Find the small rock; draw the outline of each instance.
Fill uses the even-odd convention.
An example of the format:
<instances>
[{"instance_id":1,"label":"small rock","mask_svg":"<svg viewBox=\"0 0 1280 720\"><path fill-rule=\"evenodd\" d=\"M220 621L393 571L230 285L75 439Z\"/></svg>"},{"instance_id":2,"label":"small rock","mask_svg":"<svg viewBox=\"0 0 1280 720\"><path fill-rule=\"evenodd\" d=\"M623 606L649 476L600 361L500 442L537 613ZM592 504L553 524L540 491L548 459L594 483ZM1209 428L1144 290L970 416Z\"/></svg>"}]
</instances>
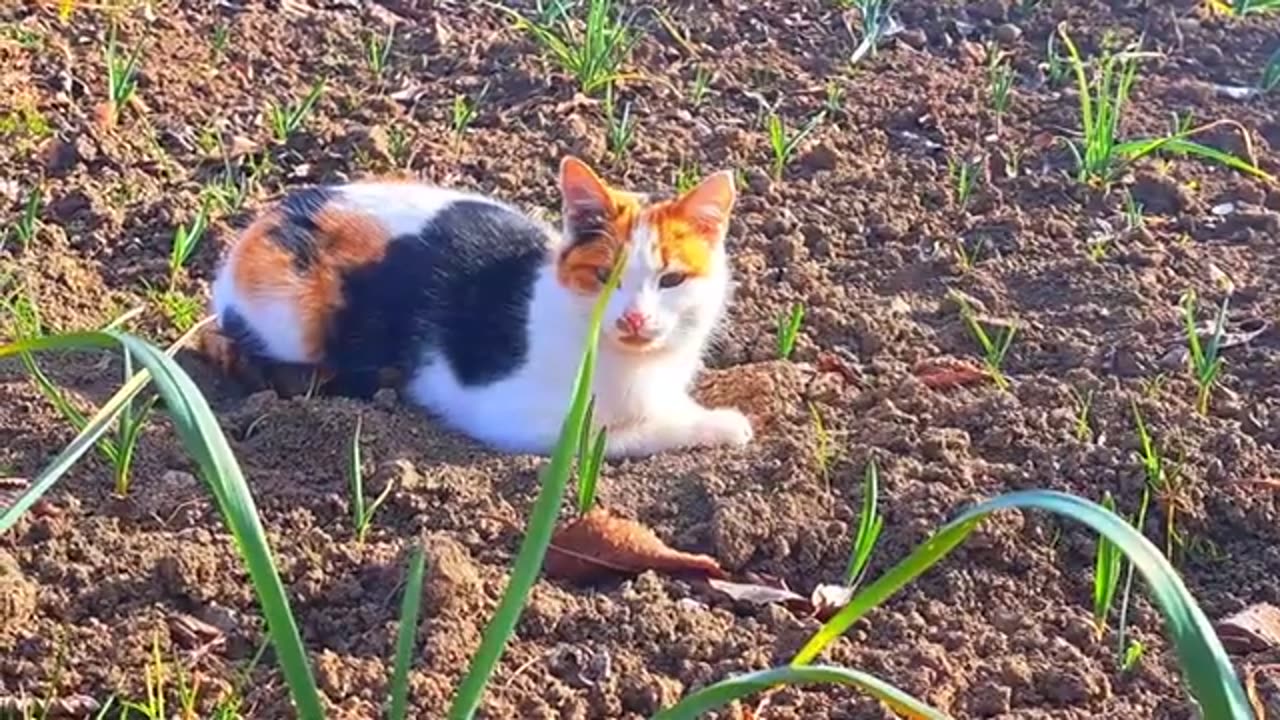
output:
<instances>
[{"instance_id":1,"label":"small rock","mask_svg":"<svg viewBox=\"0 0 1280 720\"><path fill-rule=\"evenodd\" d=\"M427 566L431 569L424 586L424 611L432 615L451 610L462 610L475 606L475 599L481 595L483 588L478 569L466 548L446 534L436 532L425 542Z\"/></svg>"},{"instance_id":2,"label":"small rock","mask_svg":"<svg viewBox=\"0 0 1280 720\"><path fill-rule=\"evenodd\" d=\"M917 49L923 49L928 43L928 37L924 29L918 28L909 28L901 31L897 36L902 42L911 47Z\"/></svg>"},{"instance_id":3,"label":"small rock","mask_svg":"<svg viewBox=\"0 0 1280 720\"><path fill-rule=\"evenodd\" d=\"M968 6L970 10L976 17L996 22L1007 20L1009 12L1009 3L1004 0L982 0L981 2L972 3Z\"/></svg>"},{"instance_id":4,"label":"small rock","mask_svg":"<svg viewBox=\"0 0 1280 720\"><path fill-rule=\"evenodd\" d=\"M1036 682L1037 691L1054 705L1060 706L1078 706L1110 695L1110 687L1106 677L1100 673L1080 668L1052 668L1037 675Z\"/></svg>"},{"instance_id":5,"label":"small rock","mask_svg":"<svg viewBox=\"0 0 1280 720\"><path fill-rule=\"evenodd\" d=\"M812 171L828 171L836 169L838 160L838 154L834 149L825 144L820 144L816 146L805 155L801 162L804 167Z\"/></svg>"},{"instance_id":6,"label":"small rock","mask_svg":"<svg viewBox=\"0 0 1280 720\"><path fill-rule=\"evenodd\" d=\"M767 173L758 168L753 168L747 171L747 185L751 192L758 195L764 195L768 193L772 185L772 180Z\"/></svg>"},{"instance_id":7,"label":"small rock","mask_svg":"<svg viewBox=\"0 0 1280 720\"><path fill-rule=\"evenodd\" d=\"M1020 27L1011 23L1005 23L996 27L993 32L994 38L1003 45L1015 45L1022 35L1022 31Z\"/></svg>"},{"instance_id":8,"label":"small rock","mask_svg":"<svg viewBox=\"0 0 1280 720\"><path fill-rule=\"evenodd\" d=\"M1194 201L1187 189L1170 177L1144 171L1138 175L1134 184L1130 190L1135 201L1141 204L1146 212L1159 215L1176 215L1187 211Z\"/></svg>"},{"instance_id":9,"label":"small rock","mask_svg":"<svg viewBox=\"0 0 1280 720\"><path fill-rule=\"evenodd\" d=\"M64 176L75 166L79 159L76 145L67 142L54 135L46 141L39 150L40 156L48 173L56 177Z\"/></svg>"},{"instance_id":10,"label":"small rock","mask_svg":"<svg viewBox=\"0 0 1280 720\"><path fill-rule=\"evenodd\" d=\"M969 711L974 715L980 717L991 717L1004 714L1010 711L1012 693L1011 688L988 681L971 688L966 699Z\"/></svg>"}]
</instances>

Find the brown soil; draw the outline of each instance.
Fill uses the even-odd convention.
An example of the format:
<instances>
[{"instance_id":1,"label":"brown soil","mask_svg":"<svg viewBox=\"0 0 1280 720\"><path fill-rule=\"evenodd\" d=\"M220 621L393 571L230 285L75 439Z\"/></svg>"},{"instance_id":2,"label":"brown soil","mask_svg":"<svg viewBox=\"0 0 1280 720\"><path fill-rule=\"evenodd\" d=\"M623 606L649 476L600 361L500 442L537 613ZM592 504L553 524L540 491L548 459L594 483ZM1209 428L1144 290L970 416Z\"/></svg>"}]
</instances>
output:
<instances>
[{"instance_id":1,"label":"brown soil","mask_svg":"<svg viewBox=\"0 0 1280 720\"><path fill-rule=\"evenodd\" d=\"M1190 590L1215 620L1256 602L1280 602L1280 515L1274 490L1248 482L1280 477L1280 337L1273 329L1232 350L1209 417L1197 416L1186 370L1161 361L1180 328L1177 300L1187 287L1218 303L1210 262L1233 279L1232 320L1280 321L1280 191L1260 181L1181 157L1140 162L1123 181L1149 212L1146 229L1121 234L1100 263L1085 254L1102 221L1123 228L1121 191L1086 190L1070 180L1066 151L1043 141L1077 128L1075 94L1043 82L1044 42L1062 20L1088 53L1109 28L1167 54L1144 63L1125 131L1163 130L1174 111L1239 121L1265 169L1280 173L1280 105L1218 97L1211 83L1251 83L1280 38L1280 15L1238 20L1206 15L1202 2L902 0L898 12L907 32L851 72L845 66L854 43L826 0L726 1L666 6L689 43L679 44L647 9L632 66L647 79L624 87L639 122L635 150L624 163L607 156L599 104L581 98L502 14L475 3L305 1L278 3L161 2L150 21L142 9L120 13L123 45L145 43L138 97L113 131L98 127L107 16L86 7L62 25L50 3L10 2L0 13L0 95L6 122L0 153L2 227L15 224L27 189L41 182L46 200L37 242L0 251L5 272L35 295L48 330L86 329L145 302L132 330L163 343L180 334L147 290L164 287L170 237L195 214L199 189L222 170L206 139L266 152L275 163L241 212L219 214L179 289L203 299L217 256L248 218L289 185L397 172L496 193L532 208L555 208L554 167L564 152L578 153L623 184L666 189L683 163L742 170L746 181L731 236L740 286L724 337L711 356L715 394L750 406L764 432L744 451L686 452L606 465L600 495L607 507L648 524L673 548L713 556L730 572L777 576L802 593L842 573L866 461L880 462L886 528L871 571L881 571L969 503L1017 488L1057 488L1097 499L1108 489L1131 511L1143 484L1129 402L1136 401L1185 482L1180 526L1190 548L1180 563ZM384 702L407 546L422 540L430 557L411 693L415 717L441 717L502 589L537 485L538 458L498 456L449 434L389 396L372 403L245 392L190 358L251 483L323 691L337 717L379 717ZM263 637L263 623L237 554L166 420L155 419L142 437L131 496L112 499L109 468L92 454L0 543L0 695L140 697L153 638L199 675L205 708L238 677ZM961 718L1192 718L1157 612L1143 599L1135 607L1136 632L1149 653L1132 674L1116 670L1112 638L1095 641L1090 622L1093 536L1041 514L997 516L975 538L832 646L828 661L878 674ZM783 608L738 606L682 580L651 573L586 588L540 581L485 699L485 718L643 717L717 678L785 662L818 625ZM14 363L0 367L0 476L31 477L73 436ZM984 384L934 391L912 376L918 360L974 356L975 347L947 294L953 288L1020 328L1007 362L1011 393ZM829 81L846 91L842 108L814 134L781 182L770 181L759 99L775 102L792 128L821 108ZM351 539L342 452L360 414L371 490L399 482L363 548ZM887 711L851 690L811 688L772 693L763 718L882 718ZM999 131L988 107L980 41L1011 34L1021 31L1010 47L1019 83ZM270 99L299 99L320 76L328 82L315 113L286 147L273 146L261 115ZM80 355L45 361L57 379L87 399L103 400L119 367ZM245 687L245 717L289 717L286 689L268 654ZM966 210L952 202L946 157L985 153L984 179ZM810 308L793 363L772 363L774 319L797 300ZM364 66L362 39L400 17L390 69L380 84ZM453 98L489 84L474 126L454 149L448 119ZM1092 443L1075 438L1072 390L1095 392ZM836 452L823 479L807 403L823 416ZM226 643L209 649L174 622L187 614L216 627ZM716 73L705 102L695 107L687 93L699 66ZM1241 131L1223 126L1206 141L1239 151ZM969 270L954 260L957 239L980 252ZM412 158L394 158L396 129L411 141ZM220 24L230 39L220 58L210 44ZM407 87L419 92L412 107L389 96ZM1275 656L1237 656L1241 671ZM1153 512L1148 536L1159 540L1162 512Z\"/></svg>"}]
</instances>

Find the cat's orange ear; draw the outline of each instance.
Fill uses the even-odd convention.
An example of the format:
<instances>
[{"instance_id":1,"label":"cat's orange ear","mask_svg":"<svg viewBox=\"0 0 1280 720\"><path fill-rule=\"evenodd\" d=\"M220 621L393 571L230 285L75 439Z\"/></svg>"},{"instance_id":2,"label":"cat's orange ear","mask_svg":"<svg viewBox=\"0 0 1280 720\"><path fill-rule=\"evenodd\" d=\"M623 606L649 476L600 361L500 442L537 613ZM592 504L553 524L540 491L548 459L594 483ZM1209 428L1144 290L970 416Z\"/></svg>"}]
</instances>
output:
<instances>
[{"instance_id":1,"label":"cat's orange ear","mask_svg":"<svg viewBox=\"0 0 1280 720\"><path fill-rule=\"evenodd\" d=\"M567 156L562 159L560 166L560 186L562 198L562 212L566 220L572 225L578 221L590 218L595 220L612 215L614 208L611 194L607 186L590 167L576 157Z\"/></svg>"},{"instance_id":2,"label":"cat's orange ear","mask_svg":"<svg viewBox=\"0 0 1280 720\"><path fill-rule=\"evenodd\" d=\"M736 199L733 172L726 170L711 174L676 200L675 207L678 215L714 240L720 239L727 230L731 212Z\"/></svg>"}]
</instances>

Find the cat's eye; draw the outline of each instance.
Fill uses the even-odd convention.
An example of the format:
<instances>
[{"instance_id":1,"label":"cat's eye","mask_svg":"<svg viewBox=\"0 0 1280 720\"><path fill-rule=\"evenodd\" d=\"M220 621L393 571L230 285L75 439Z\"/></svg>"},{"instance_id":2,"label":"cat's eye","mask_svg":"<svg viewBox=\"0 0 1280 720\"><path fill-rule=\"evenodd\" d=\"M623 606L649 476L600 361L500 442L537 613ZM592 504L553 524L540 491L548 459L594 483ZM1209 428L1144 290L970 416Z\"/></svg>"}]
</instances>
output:
<instances>
[{"instance_id":1,"label":"cat's eye","mask_svg":"<svg viewBox=\"0 0 1280 720\"><path fill-rule=\"evenodd\" d=\"M668 272L659 277L659 287L666 289L673 288L683 283L687 278L687 274L680 272Z\"/></svg>"},{"instance_id":2,"label":"cat's eye","mask_svg":"<svg viewBox=\"0 0 1280 720\"><path fill-rule=\"evenodd\" d=\"M595 271L595 276L602 285L607 283L612 272L611 267L597 267Z\"/></svg>"}]
</instances>

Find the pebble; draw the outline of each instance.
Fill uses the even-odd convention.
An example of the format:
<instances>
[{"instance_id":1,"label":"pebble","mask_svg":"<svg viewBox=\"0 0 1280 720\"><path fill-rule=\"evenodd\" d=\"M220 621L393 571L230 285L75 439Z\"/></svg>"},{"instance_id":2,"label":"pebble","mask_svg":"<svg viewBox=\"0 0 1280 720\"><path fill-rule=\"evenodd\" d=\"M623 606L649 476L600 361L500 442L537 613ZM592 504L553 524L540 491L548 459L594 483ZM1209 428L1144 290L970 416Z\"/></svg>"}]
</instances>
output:
<instances>
[{"instance_id":1,"label":"pebble","mask_svg":"<svg viewBox=\"0 0 1280 720\"><path fill-rule=\"evenodd\" d=\"M996 27L993 32L994 38L999 42L1005 45L1013 45L1020 39L1022 32L1020 27L1011 23L1005 23Z\"/></svg>"},{"instance_id":2,"label":"pebble","mask_svg":"<svg viewBox=\"0 0 1280 720\"><path fill-rule=\"evenodd\" d=\"M828 145L824 143L816 146L805 155L801 162L803 166L812 171L827 171L836 169L838 162L838 153Z\"/></svg>"},{"instance_id":3,"label":"pebble","mask_svg":"<svg viewBox=\"0 0 1280 720\"><path fill-rule=\"evenodd\" d=\"M909 28L898 33L897 37L908 46L917 49L923 49L928 43L928 37L924 29L918 28Z\"/></svg>"}]
</instances>

